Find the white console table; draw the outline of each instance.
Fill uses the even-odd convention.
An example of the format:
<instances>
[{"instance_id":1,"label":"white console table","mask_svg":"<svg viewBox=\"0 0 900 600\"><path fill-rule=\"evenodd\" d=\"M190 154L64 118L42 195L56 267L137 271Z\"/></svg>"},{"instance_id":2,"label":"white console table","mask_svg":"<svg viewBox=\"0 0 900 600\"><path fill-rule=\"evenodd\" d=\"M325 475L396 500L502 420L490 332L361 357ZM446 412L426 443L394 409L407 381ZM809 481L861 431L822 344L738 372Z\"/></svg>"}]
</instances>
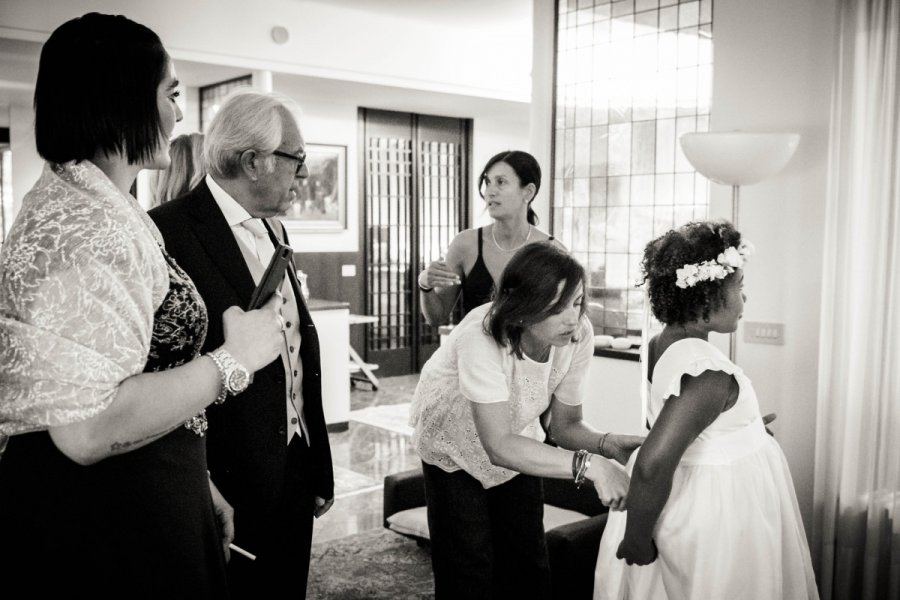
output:
<instances>
[{"instance_id":1,"label":"white console table","mask_svg":"<svg viewBox=\"0 0 900 600\"><path fill-rule=\"evenodd\" d=\"M347 358L350 351L349 338L349 304L345 302L323 300L313 298L306 301L318 333L320 349L322 382L322 397L325 421L330 430L343 430L348 426L350 409L350 384L347 368Z\"/></svg>"}]
</instances>

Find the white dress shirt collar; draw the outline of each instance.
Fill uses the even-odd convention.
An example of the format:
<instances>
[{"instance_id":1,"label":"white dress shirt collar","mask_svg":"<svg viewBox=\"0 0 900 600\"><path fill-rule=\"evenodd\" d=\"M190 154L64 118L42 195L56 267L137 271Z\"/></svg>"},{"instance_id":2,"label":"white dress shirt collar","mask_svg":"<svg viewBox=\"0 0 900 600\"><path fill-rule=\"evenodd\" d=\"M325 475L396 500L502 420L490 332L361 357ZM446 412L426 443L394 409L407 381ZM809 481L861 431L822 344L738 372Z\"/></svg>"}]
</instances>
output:
<instances>
[{"instance_id":1,"label":"white dress shirt collar","mask_svg":"<svg viewBox=\"0 0 900 600\"><path fill-rule=\"evenodd\" d=\"M248 219L253 218L245 208L241 205L232 197L207 173L205 180L210 191L213 197L223 214L229 226L232 227L240 226L240 224Z\"/></svg>"}]
</instances>

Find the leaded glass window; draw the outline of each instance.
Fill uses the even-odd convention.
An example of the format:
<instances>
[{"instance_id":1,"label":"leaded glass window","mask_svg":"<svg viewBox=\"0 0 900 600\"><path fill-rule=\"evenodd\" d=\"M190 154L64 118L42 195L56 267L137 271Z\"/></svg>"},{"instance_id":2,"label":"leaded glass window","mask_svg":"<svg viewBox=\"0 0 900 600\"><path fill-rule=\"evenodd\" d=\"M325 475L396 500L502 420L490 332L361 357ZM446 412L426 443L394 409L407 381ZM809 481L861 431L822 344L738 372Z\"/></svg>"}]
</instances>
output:
<instances>
[{"instance_id":1,"label":"leaded glass window","mask_svg":"<svg viewBox=\"0 0 900 600\"><path fill-rule=\"evenodd\" d=\"M653 238L690 220L707 218L709 181L694 171L682 153L677 139L682 133L708 130L712 77L712 0L558 0L552 213L552 230L589 272L589 313L596 332L619 336L639 334L642 326L643 292L633 284L639 279L643 247Z\"/></svg>"}]
</instances>

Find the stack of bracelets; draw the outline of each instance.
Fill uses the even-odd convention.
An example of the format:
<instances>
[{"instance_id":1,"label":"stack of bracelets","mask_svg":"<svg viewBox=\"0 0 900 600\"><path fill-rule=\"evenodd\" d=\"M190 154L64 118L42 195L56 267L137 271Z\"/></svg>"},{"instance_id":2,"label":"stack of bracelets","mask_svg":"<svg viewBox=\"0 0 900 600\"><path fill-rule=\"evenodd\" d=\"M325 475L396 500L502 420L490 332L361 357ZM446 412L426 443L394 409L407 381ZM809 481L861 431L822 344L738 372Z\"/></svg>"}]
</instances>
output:
<instances>
[{"instance_id":1,"label":"stack of bracelets","mask_svg":"<svg viewBox=\"0 0 900 600\"><path fill-rule=\"evenodd\" d=\"M586 473L590 465L592 455L587 451L582 449L575 452L573 456L572 471L574 482L577 488L580 488L584 481Z\"/></svg>"}]
</instances>

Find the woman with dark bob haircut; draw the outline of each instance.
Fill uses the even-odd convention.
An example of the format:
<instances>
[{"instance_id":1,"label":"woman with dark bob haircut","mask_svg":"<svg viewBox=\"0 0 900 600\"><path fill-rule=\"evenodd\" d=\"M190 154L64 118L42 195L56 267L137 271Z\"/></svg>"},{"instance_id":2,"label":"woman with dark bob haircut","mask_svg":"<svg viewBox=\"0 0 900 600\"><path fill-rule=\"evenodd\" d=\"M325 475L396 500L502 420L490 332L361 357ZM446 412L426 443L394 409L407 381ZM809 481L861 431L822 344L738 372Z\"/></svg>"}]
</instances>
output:
<instances>
[{"instance_id":1,"label":"woman with dark bob haircut","mask_svg":"<svg viewBox=\"0 0 900 600\"><path fill-rule=\"evenodd\" d=\"M624 509L628 478L614 460L624 464L643 438L597 432L583 421L581 405L593 352L592 326L585 316L584 269L570 256L551 242L528 244L516 253L503 272L494 301L471 310L424 366L411 408L414 445L423 462L436 598L549 598L550 578L542 521L543 503L540 477L573 478L577 485L590 480L603 503L613 509ZM551 438L559 447L542 443L545 436L538 417L549 407L552 413Z\"/></svg>"},{"instance_id":2,"label":"woman with dark bob haircut","mask_svg":"<svg viewBox=\"0 0 900 600\"><path fill-rule=\"evenodd\" d=\"M162 169L169 165L168 139L181 113L175 102L177 84L172 64L156 33L124 17L91 13L67 22L52 33L42 49L34 101L37 150L46 162L40 178L25 198L0 255L0 446L6 448L0 460L0 561L9 581L25 582L43 596L90 592L92 597L161 598L165 597L226 598L224 563L233 528L230 509L208 480L205 455L205 407L244 386L250 374L279 356L280 325L274 304L246 313L235 307L223 316L227 340L213 355L197 356L207 330L206 310L192 282L165 253L159 232L128 191L140 169Z\"/></svg>"},{"instance_id":3,"label":"woman with dark bob haircut","mask_svg":"<svg viewBox=\"0 0 900 600\"><path fill-rule=\"evenodd\" d=\"M643 267L653 313L666 327L650 341L646 350L647 380L642 382L650 433L628 465L631 475L627 514L610 514L601 542L595 574L594 599L707 598L814 599L818 597L805 535L788 466L778 443L766 431L752 384L740 368L708 341L709 332L730 333L736 330L746 299L742 291L745 261L754 250L728 222L693 222L652 241L645 247Z\"/></svg>"},{"instance_id":4,"label":"woman with dark bob haircut","mask_svg":"<svg viewBox=\"0 0 900 600\"><path fill-rule=\"evenodd\" d=\"M431 263L418 276L421 307L427 322L436 326L446 323L457 301L461 299L461 316L465 316L472 309L488 302L502 271L517 249L531 242L554 240L552 236L536 228L537 216L531 206L541 186L541 169L535 158L527 152L511 150L496 154L488 161L479 177L479 192L493 221L491 225L481 228L464 230L455 236L446 252L446 257Z\"/></svg>"}]
</instances>

